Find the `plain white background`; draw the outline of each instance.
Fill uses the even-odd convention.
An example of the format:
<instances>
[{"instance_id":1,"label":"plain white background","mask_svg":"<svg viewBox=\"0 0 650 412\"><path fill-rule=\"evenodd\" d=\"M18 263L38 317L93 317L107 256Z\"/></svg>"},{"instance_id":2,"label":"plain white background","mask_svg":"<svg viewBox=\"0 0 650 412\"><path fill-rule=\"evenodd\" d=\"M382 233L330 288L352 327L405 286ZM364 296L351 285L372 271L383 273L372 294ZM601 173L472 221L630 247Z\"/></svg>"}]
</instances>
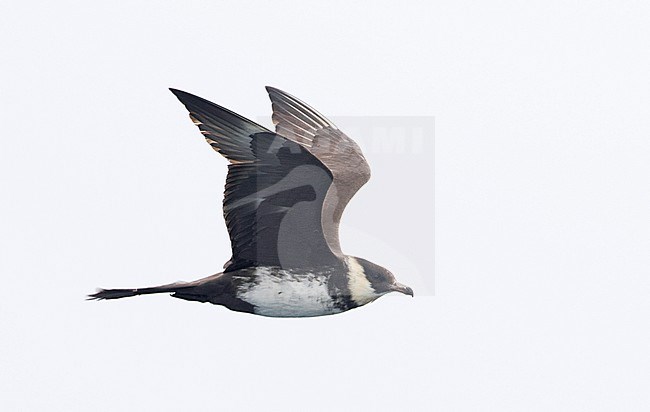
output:
<instances>
[{"instance_id":1,"label":"plain white background","mask_svg":"<svg viewBox=\"0 0 650 412\"><path fill-rule=\"evenodd\" d=\"M421 2L349 4L345 2L137 2L5 2L0 8L0 220L0 410L510 410L644 410L650 402L650 302L650 194L650 96L650 10L644 2ZM433 256L428 195L433 177L421 175L419 163L434 160L424 152L391 158L369 149L374 177L352 202L344 217L343 249L386 265L418 292L414 299L390 295L364 308L325 318L277 320L239 314L216 307L155 296L112 302L85 302L82 297L96 287L143 286L211 274L228 258L228 242L219 207L226 163L208 148L167 86L194 92L256 119L271 115L263 85L285 88L329 116L436 116L435 295L432 268L421 264L423 256Z\"/></svg>"}]
</instances>

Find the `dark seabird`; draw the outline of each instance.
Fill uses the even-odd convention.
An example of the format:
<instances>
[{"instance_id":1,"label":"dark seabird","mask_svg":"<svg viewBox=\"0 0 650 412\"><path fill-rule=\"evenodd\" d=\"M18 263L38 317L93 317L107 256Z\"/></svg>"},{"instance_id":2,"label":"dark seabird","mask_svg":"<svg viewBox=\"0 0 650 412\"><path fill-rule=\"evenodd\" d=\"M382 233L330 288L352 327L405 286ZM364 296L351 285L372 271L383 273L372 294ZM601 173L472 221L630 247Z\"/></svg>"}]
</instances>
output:
<instances>
[{"instance_id":1,"label":"dark seabird","mask_svg":"<svg viewBox=\"0 0 650 412\"><path fill-rule=\"evenodd\" d=\"M275 133L227 109L194 95L175 89L170 89L189 111L190 117L212 148L229 160L223 205L223 211L232 246L232 257L224 266L223 272L191 282L179 282L161 286L135 289L102 289L88 297L94 299L113 299L153 293L170 293L173 297L225 306L231 310L275 317L303 317L335 314L367 304L392 291L414 296L412 289L397 282L390 271L364 259L345 255L341 250L338 233L340 220L345 207L353 196L370 178L370 169L358 145L321 114L296 98L278 89L267 87L272 104Z\"/></svg>"}]
</instances>

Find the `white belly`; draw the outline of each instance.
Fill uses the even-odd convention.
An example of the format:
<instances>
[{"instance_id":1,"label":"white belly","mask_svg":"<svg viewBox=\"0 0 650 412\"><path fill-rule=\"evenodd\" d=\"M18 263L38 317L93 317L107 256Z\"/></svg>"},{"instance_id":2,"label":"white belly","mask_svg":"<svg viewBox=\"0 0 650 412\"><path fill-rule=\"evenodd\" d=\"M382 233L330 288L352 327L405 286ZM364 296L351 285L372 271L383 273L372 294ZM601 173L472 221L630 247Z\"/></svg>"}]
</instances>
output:
<instances>
[{"instance_id":1,"label":"white belly","mask_svg":"<svg viewBox=\"0 0 650 412\"><path fill-rule=\"evenodd\" d=\"M341 309L333 305L332 299L329 295L326 277L307 274L296 275L289 271L274 272L266 268L257 268L254 276L257 280L256 284L244 284L239 287L238 297L254 306L254 312L259 315L277 317L304 317L328 315L341 312Z\"/></svg>"}]
</instances>

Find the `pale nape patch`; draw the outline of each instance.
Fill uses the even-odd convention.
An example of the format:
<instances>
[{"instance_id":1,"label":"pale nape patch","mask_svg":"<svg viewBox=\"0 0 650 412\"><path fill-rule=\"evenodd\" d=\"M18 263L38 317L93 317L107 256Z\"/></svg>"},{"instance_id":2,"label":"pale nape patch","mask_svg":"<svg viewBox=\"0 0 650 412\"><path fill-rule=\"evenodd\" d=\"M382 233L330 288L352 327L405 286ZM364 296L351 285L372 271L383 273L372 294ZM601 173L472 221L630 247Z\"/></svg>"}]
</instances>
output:
<instances>
[{"instance_id":1,"label":"pale nape patch","mask_svg":"<svg viewBox=\"0 0 650 412\"><path fill-rule=\"evenodd\" d=\"M379 297L372 287L364 272L362 265L353 257L348 256L346 258L349 274L348 272L349 278L348 284L352 300L359 305L364 305L378 298Z\"/></svg>"}]
</instances>

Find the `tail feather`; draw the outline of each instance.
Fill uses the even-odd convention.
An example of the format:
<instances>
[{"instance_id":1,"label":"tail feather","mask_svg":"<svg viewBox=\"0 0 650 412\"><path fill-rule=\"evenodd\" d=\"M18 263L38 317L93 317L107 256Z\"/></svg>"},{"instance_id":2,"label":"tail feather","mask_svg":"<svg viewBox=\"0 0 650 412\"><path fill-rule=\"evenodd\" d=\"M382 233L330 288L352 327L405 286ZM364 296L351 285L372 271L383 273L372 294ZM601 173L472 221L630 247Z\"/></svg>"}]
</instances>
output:
<instances>
[{"instance_id":1,"label":"tail feather","mask_svg":"<svg viewBox=\"0 0 650 412\"><path fill-rule=\"evenodd\" d=\"M88 300L108 300L129 297L146 294L165 293L173 293L184 290L191 286L187 284L177 283L173 284L155 287L132 289L98 289L96 293L88 295Z\"/></svg>"},{"instance_id":2,"label":"tail feather","mask_svg":"<svg viewBox=\"0 0 650 412\"><path fill-rule=\"evenodd\" d=\"M88 295L87 300L102 300L115 299L134 296L138 295L137 289L103 289L99 288L96 293Z\"/></svg>"}]
</instances>

